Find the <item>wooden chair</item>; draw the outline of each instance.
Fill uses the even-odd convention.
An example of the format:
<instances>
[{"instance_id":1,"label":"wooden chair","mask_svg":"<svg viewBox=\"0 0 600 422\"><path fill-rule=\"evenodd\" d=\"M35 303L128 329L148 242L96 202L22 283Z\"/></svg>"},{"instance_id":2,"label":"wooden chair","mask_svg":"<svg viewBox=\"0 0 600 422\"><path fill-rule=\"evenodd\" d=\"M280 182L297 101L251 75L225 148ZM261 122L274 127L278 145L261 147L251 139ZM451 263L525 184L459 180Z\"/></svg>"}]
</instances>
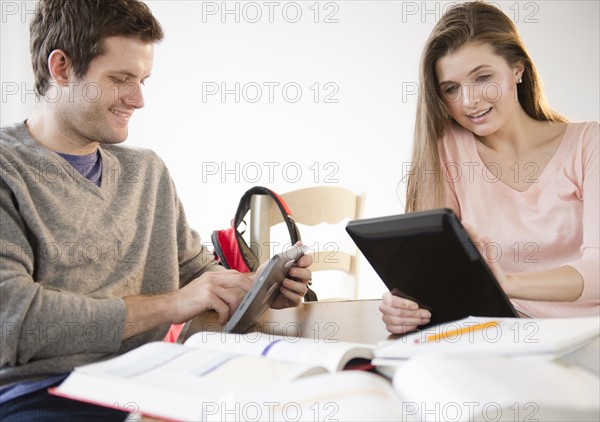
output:
<instances>
[{"instance_id":1,"label":"wooden chair","mask_svg":"<svg viewBox=\"0 0 600 422\"><path fill-rule=\"evenodd\" d=\"M317 186L280 194L288 206L298 226L304 242L313 258L314 262L311 268L313 272L313 288L321 300L324 288L334 275L328 271L318 275L314 273L330 269L347 274L342 284L342 297L353 299L358 297L358 250L345 231L345 226L342 222L361 218L364 204L364 195L358 195L347 189L335 186ZM269 259L272 254L283 248L284 244L271 242L271 228L283 222L282 216L271 199L264 195L255 195L251 201L251 218L249 228L250 246L258 257L261 263ZM315 236L307 226L318 226L312 232L325 233L328 229L331 234L321 243L315 243ZM284 224L280 225L281 233L287 233ZM352 285L348 285L348 279L352 279ZM289 239L288 234L282 234L285 238ZM327 229L320 224L328 225ZM340 247L345 243L345 248Z\"/></svg>"}]
</instances>

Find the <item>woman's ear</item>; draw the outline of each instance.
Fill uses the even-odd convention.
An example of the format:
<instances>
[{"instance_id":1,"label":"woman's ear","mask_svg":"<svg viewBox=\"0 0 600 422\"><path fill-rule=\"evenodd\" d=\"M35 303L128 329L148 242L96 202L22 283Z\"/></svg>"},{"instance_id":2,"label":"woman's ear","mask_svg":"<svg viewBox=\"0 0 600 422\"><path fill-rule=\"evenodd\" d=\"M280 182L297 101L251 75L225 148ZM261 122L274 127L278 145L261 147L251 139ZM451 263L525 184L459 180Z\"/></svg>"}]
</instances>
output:
<instances>
[{"instance_id":1,"label":"woman's ear","mask_svg":"<svg viewBox=\"0 0 600 422\"><path fill-rule=\"evenodd\" d=\"M68 56L65 52L59 49L56 49L51 52L48 58L48 69L51 76L55 83L59 86L63 86L69 82L72 77L72 71L70 58Z\"/></svg>"},{"instance_id":2,"label":"woman's ear","mask_svg":"<svg viewBox=\"0 0 600 422\"><path fill-rule=\"evenodd\" d=\"M523 62L521 61L520 61L513 66L515 77L515 82L521 81L521 79L525 69L525 66Z\"/></svg>"}]
</instances>

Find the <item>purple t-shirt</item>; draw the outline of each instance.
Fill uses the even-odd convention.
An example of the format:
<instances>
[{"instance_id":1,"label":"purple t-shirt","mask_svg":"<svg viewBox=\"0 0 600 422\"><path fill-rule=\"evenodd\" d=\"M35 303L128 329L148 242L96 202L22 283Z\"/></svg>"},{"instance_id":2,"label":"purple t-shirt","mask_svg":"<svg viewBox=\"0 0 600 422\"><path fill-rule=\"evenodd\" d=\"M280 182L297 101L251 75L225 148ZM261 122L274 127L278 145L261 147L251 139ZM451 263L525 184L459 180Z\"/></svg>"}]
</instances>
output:
<instances>
[{"instance_id":1,"label":"purple t-shirt","mask_svg":"<svg viewBox=\"0 0 600 422\"><path fill-rule=\"evenodd\" d=\"M102 161L100 153L97 151L88 155L73 155L57 153L67 161L84 177L98 186L101 184L102 168Z\"/></svg>"}]
</instances>

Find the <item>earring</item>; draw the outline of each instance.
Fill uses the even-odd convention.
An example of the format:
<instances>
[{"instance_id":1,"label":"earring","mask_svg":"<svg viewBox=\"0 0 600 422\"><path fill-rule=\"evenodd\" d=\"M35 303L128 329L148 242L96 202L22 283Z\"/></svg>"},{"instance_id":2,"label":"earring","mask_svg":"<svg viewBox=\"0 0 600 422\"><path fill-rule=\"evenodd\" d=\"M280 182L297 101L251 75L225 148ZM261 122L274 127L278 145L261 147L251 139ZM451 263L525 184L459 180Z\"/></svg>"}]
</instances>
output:
<instances>
[{"instance_id":1,"label":"earring","mask_svg":"<svg viewBox=\"0 0 600 422\"><path fill-rule=\"evenodd\" d=\"M522 83L522 78L520 78L518 82L518 83Z\"/></svg>"}]
</instances>

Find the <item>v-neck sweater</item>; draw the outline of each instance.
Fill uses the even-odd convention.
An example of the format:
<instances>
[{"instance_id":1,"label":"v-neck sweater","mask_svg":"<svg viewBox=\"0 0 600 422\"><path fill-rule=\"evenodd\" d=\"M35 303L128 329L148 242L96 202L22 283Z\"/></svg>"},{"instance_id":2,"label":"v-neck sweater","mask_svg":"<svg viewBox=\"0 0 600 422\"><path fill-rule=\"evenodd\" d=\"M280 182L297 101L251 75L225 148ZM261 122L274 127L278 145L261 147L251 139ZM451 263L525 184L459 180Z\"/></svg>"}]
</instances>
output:
<instances>
[{"instance_id":1,"label":"v-neck sweater","mask_svg":"<svg viewBox=\"0 0 600 422\"><path fill-rule=\"evenodd\" d=\"M172 180L162 160L153 151L117 145L101 145L98 150L103 163L100 187L86 179L58 154L38 145L23 122L0 129L0 313L1 319L0 386L71 371L75 367L125 352L147 342L162 339L168 330L167 325L137 335L125 341L121 341L124 330L137 330L134 326L125 327L126 309L122 298L131 295L156 295L176 290L204 272L221 269L195 232L189 226Z\"/></svg>"}]
</instances>

